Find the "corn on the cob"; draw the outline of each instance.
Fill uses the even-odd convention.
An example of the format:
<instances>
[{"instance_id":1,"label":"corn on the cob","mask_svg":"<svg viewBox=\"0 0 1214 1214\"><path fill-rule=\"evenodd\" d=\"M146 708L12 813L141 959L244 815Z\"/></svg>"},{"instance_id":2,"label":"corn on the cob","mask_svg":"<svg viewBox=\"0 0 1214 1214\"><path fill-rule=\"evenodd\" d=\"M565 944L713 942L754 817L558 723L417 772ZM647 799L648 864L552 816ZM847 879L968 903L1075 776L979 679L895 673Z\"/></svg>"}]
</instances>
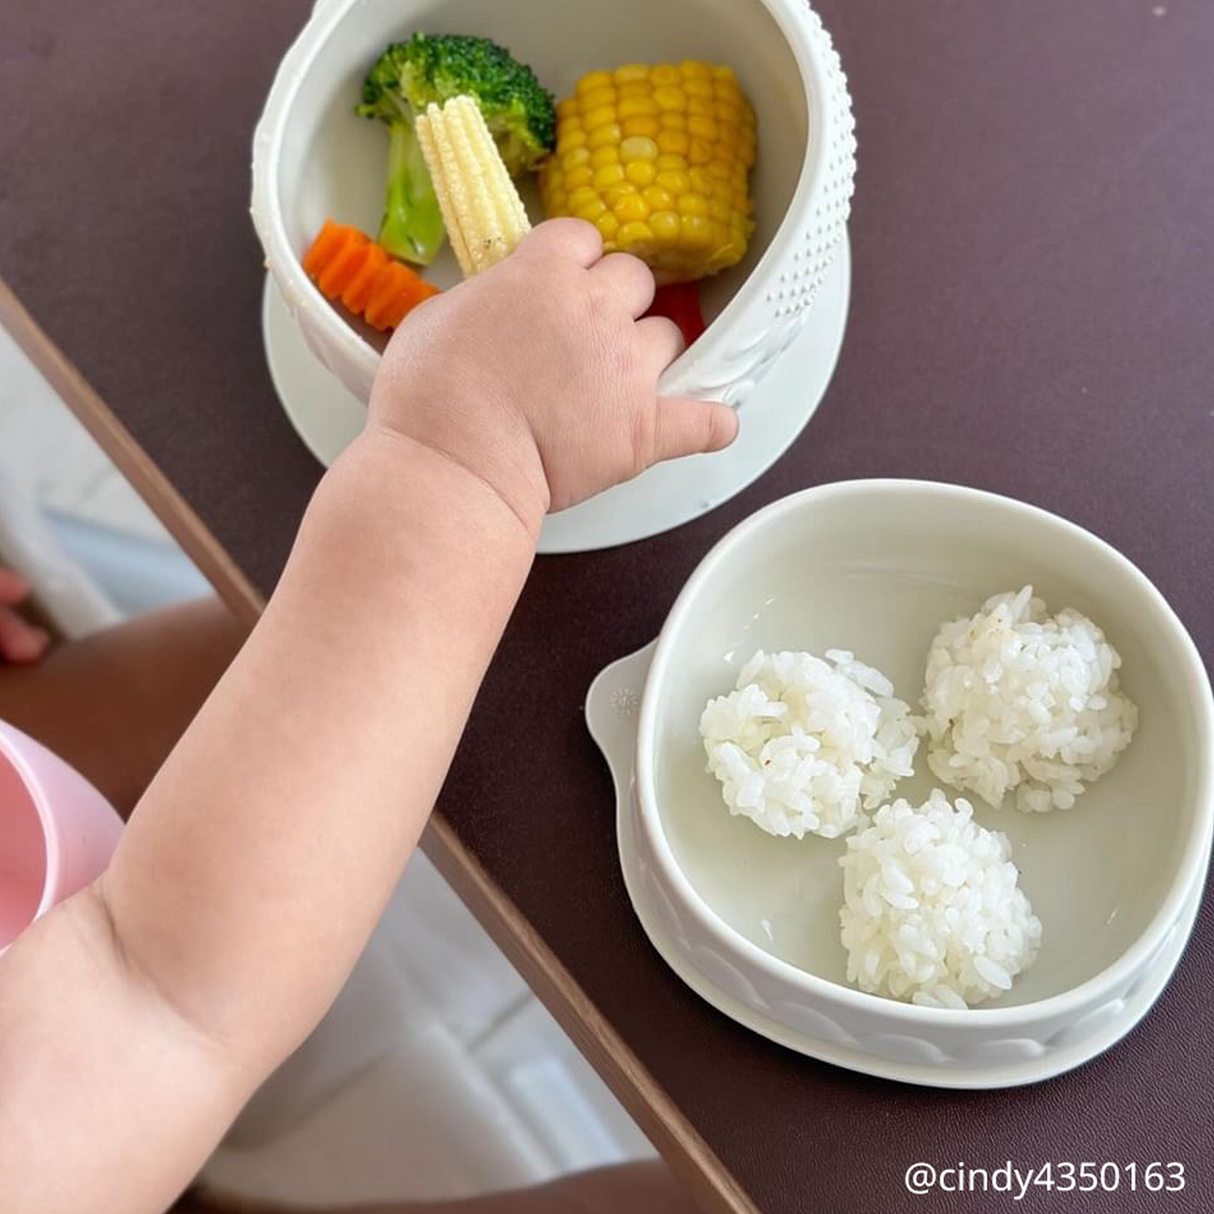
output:
<instances>
[{"instance_id":1,"label":"corn on the cob","mask_svg":"<svg viewBox=\"0 0 1214 1214\"><path fill-rule=\"evenodd\" d=\"M415 118L416 133L431 176L451 243L466 278L488 268L510 253L531 228L526 213L476 102L471 97L461 95L447 101L442 107L432 102L424 114Z\"/></svg>"},{"instance_id":2,"label":"corn on the cob","mask_svg":"<svg viewBox=\"0 0 1214 1214\"><path fill-rule=\"evenodd\" d=\"M648 262L660 282L687 281L713 274L742 259L753 228L747 176L755 154L755 114L729 67L688 60L676 66L632 64L583 76L572 96L558 105L557 146L541 170L540 189L547 216L573 215L595 223L602 234L606 251L625 250Z\"/></svg>"}]
</instances>

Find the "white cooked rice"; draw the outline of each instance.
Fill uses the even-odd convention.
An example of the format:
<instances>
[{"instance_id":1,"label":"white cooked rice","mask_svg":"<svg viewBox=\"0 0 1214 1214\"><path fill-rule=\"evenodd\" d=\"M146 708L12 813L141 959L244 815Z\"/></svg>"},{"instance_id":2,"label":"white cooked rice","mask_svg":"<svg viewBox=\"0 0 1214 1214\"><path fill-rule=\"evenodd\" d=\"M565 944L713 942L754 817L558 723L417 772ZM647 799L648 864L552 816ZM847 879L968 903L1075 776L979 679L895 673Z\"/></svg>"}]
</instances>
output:
<instances>
[{"instance_id":1,"label":"white cooked rice","mask_svg":"<svg viewBox=\"0 0 1214 1214\"><path fill-rule=\"evenodd\" d=\"M803 837L807 832L833 839L864 821L862 808L873 808L889 796L898 778L910 774L918 740L907 703L894 698L891 681L844 650L827 650L826 660L807 653L784 652L767 655L760 649L742 669L733 692L708 702L699 722L710 770L721 783L725 802L733 814L747 816L770 835Z\"/></svg>"},{"instance_id":2,"label":"white cooked rice","mask_svg":"<svg viewBox=\"0 0 1214 1214\"><path fill-rule=\"evenodd\" d=\"M1019 884L1008 837L975 824L970 803L958 798L955 810L938 788L924 805L916 808L902 798L878 810L871 825L847 840L847 852L839 861L844 871L844 904L840 914L842 944L848 953L847 978L864 990L927 1006L961 1008L1005 993L1016 976L1035 961L1043 930Z\"/></svg>"},{"instance_id":3,"label":"white cooked rice","mask_svg":"<svg viewBox=\"0 0 1214 1214\"><path fill-rule=\"evenodd\" d=\"M1137 723L1137 708L1118 688L1119 655L1092 621L1071 608L1050 617L1044 604L1027 585L1019 592L992 596L977 615L943 624L929 650L919 729L929 737L928 764L936 777L960 790L975 793L995 807L1014 789L1017 808L1027 812L1070 808L1087 784L1108 771L1130 740Z\"/></svg>"}]
</instances>

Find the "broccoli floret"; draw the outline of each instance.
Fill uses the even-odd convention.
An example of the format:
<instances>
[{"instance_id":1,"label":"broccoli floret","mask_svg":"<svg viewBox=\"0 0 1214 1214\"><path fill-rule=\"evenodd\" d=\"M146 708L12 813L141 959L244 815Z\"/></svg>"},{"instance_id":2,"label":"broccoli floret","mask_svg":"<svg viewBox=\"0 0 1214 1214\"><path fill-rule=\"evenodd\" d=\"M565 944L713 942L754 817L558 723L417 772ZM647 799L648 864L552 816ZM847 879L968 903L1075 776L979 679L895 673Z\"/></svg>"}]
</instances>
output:
<instances>
[{"instance_id":1,"label":"broccoli floret","mask_svg":"<svg viewBox=\"0 0 1214 1214\"><path fill-rule=\"evenodd\" d=\"M393 254L426 265L437 255L444 233L441 214L413 127L414 116L429 104L463 94L473 96L479 106L511 176L536 167L555 144L555 112L552 95L541 86L530 68L514 60L506 50L484 37L414 34L407 42L390 44L367 75L358 114L387 122L391 130L385 214L378 241Z\"/></svg>"}]
</instances>

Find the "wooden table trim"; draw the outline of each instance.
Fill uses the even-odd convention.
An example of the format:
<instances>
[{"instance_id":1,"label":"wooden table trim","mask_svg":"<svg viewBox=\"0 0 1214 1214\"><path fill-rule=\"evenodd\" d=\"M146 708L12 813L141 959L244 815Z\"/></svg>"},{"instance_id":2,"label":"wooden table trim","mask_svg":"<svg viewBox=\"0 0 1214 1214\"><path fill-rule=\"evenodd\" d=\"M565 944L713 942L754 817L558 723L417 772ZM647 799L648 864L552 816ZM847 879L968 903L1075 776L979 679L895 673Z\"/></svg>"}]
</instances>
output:
<instances>
[{"instance_id":1,"label":"wooden table trim","mask_svg":"<svg viewBox=\"0 0 1214 1214\"><path fill-rule=\"evenodd\" d=\"M730 1214L761 1213L662 1088L511 901L466 848L444 817L434 813L421 840L424 851L705 1210ZM128 431L98 393L25 308L7 283L0 277L0 322L189 556L236 616L252 627L265 607L265 600L194 511Z\"/></svg>"}]
</instances>

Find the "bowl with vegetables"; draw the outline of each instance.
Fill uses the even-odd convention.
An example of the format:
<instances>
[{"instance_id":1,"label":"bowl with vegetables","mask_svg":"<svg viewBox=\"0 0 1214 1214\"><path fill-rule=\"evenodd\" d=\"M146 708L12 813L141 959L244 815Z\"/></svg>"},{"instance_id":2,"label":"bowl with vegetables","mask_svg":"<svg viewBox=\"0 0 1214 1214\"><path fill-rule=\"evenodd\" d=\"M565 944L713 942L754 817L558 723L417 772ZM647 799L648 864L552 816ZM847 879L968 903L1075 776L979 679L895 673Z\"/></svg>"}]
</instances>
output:
<instances>
[{"instance_id":1,"label":"bowl with vegetables","mask_svg":"<svg viewBox=\"0 0 1214 1214\"><path fill-rule=\"evenodd\" d=\"M387 335L415 306L507 253L530 224L555 215L575 215L597 224L607 248L630 251L650 263L661 286L656 307L678 321L690 344L665 375L662 389L744 404L767 369L792 342L844 242L854 166L853 124L845 80L829 37L813 10L799 0L686 0L665 6L525 0L502 6L462 0L322 0L280 66L254 137L252 215L274 280L307 346L354 396L365 401ZM459 97L470 100L472 112L448 111ZM487 170L481 195L468 189Z\"/></svg>"}]
</instances>

